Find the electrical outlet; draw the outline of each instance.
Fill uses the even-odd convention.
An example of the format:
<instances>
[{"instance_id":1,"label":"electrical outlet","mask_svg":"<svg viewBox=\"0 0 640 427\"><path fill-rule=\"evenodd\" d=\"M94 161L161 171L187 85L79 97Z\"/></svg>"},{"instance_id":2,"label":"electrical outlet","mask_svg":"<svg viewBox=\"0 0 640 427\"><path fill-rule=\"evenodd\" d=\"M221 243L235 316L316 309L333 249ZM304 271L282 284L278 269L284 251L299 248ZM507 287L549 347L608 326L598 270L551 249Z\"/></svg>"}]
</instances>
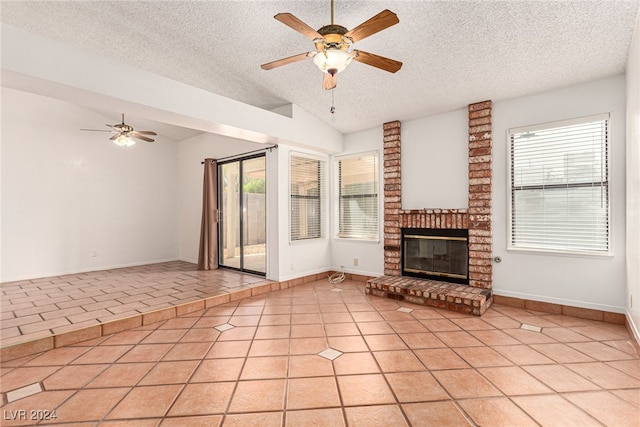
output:
<instances>
[{"instance_id":1,"label":"electrical outlet","mask_svg":"<svg viewBox=\"0 0 640 427\"><path fill-rule=\"evenodd\" d=\"M98 257L98 252L94 250L92 253L92 257Z\"/></svg>"},{"instance_id":2,"label":"electrical outlet","mask_svg":"<svg viewBox=\"0 0 640 427\"><path fill-rule=\"evenodd\" d=\"M293 263L291 263L291 270L295 270L295 264Z\"/></svg>"},{"instance_id":3,"label":"electrical outlet","mask_svg":"<svg viewBox=\"0 0 640 427\"><path fill-rule=\"evenodd\" d=\"M353 264L354 266L358 266L359 261L358 258L354 258L353 260Z\"/></svg>"}]
</instances>

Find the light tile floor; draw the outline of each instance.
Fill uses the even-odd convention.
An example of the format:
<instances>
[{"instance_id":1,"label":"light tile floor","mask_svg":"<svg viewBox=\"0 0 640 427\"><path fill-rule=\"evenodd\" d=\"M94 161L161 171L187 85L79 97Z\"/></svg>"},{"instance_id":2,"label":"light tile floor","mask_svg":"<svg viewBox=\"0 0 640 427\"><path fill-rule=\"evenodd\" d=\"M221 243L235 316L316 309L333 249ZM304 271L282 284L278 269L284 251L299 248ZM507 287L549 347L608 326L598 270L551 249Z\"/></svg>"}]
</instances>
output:
<instances>
[{"instance_id":1,"label":"light tile floor","mask_svg":"<svg viewBox=\"0 0 640 427\"><path fill-rule=\"evenodd\" d=\"M335 286L323 280L244 299L159 322L0 364L3 425L140 426L447 426L640 426L640 360L623 326L494 305L480 318L364 295L363 283L346 281ZM540 332L521 326L541 326Z\"/></svg>"},{"instance_id":2,"label":"light tile floor","mask_svg":"<svg viewBox=\"0 0 640 427\"><path fill-rule=\"evenodd\" d=\"M0 285L1 293L0 346L6 346L16 344L124 318L244 289L271 282L261 277L225 270L198 271L195 264L177 261L110 270L99 271L4 283Z\"/></svg>"}]
</instances>

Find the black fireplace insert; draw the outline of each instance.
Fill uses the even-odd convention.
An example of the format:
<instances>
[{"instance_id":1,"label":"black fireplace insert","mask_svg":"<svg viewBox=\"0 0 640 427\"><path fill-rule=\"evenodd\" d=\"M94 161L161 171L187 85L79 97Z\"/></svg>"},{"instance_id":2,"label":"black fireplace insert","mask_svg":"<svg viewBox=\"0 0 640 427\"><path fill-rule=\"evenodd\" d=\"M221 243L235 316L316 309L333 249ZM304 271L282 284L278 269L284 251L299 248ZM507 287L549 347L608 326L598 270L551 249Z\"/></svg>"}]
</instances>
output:
<instances>
[{"instance_id":1,"label":"black fireplace insert","mask_svg":"<svg viewBox=\"0 0 640 427\"><path fill-rule=\"evenodd\" d=\"M468 273L469 258L468 253L468 229L438 229L416 228L404 228L402 232L402 244L401 257L402 275L469 285Z\"/></svg>"}]
</instances>

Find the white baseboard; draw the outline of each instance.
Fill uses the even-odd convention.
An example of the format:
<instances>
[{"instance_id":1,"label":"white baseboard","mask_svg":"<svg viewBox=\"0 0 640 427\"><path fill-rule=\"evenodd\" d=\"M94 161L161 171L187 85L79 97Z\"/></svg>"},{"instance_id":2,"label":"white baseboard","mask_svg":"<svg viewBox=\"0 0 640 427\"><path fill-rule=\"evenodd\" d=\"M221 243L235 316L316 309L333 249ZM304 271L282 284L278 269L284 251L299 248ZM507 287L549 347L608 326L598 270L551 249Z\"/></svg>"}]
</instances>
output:
<instances>
[{"instance_id":1,"label":"white baseboard","mask_svg":"<svg viewBox=\"0 0 640 427\"><path fill-rule=\"evenodd\" d=\"M633 318L630 313L626 310L625 309L625 314L627 322L628 327L631 331L635 338L636 342L640 344L640 330L638 329L638 325L637 325L633 322Z\"/></svg>"}]
</instances>

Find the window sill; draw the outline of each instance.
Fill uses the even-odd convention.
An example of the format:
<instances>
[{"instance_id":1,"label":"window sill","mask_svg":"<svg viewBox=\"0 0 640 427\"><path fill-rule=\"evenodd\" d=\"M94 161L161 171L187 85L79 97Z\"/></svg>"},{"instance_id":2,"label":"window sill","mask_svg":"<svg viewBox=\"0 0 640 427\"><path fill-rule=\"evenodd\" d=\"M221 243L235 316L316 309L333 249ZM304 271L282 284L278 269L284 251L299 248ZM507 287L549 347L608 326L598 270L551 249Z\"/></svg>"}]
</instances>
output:
<instances>
[{"instance_id":1,"label":"window sill","mask_svg":"<svg viewBox=\"0 0 640 427\"><path fill-rule=\"evenodd\" d=\"M292 246L315 244L328 241L329 240L325 237L321 237L317 238L314 238L304 239L289 241L289 244Z\"/></svg>"},{"instance_id":2,"label":"window sill","mask_svg":"<svg viewBox=\"0 0 640 427\"><path fill-rule=\"evenodd\" d=\"M378 244L380 243L380 239L371 239L357 238L341 237L337 236L333 238L335 241L346 242L363 243Z\"/></svg>"},{"instance_id":3,"label":"window sill","mask_svg":"<svg viewBox=\"0 0 640 427\"><path fill-rule=\"evenodd\" d=\"M567 251L548 249L523 248L507 247L507 252L513 253L531 255L561 256L579 258L609 259L614 257L614 252L589 252Z\"/></svg>"}]
</instances>

